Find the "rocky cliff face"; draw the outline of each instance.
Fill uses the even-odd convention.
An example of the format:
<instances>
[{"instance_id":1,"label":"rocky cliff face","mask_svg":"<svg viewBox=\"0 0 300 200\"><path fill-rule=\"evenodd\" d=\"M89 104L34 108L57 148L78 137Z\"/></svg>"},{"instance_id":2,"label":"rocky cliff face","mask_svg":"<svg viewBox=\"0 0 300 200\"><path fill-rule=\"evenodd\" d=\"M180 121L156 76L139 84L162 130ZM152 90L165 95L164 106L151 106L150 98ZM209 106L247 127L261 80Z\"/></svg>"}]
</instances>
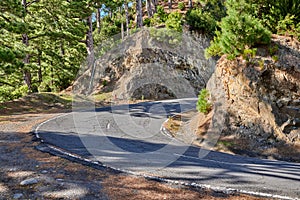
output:
<instances>
[{"instance_id":1,"label":"rocky cliff face","mask_svg":"<svg viewBox=\"0 0 300 200\"><path fill-rule=\"evenodd\" d=\"M89 87L92 93L112 91L114 97L120 99L129 99L133 98L138 99L162 99L192 97L196 97L198 93L206 84L214 70L216 61L212 59L208 60L204 59L204 50L209 44L209 40L202 36L194 36L188 33L166 33L167 29L144 29L119 42L113 41L108 51L97 59L95 65L95 71L87 70L83 73L74 86L76 93L85 93ZM93 77L92 84L89 81L91 76Z\"/></svg>"},{"instance_id":2,"label":"rocky cliff face","mask_svg":"<svg viewBox=\"0 0 300 200\"><path fill-rule=\"evenodd\" d=\"M233 134L239 137L243 137L257 142L257 146L266 146L271 145L277 141L282 141L290 143L300 143L300 46L299 42L287 37L274 36L272 47L259 47L256 56L246 61L242 57L230 62L225 56L219 60L215 71L208 84L208 88L211 93L212 102L222 105L222 113L225 117L225 128L222 132L226 135Z\"/></svg>"}]
</instances>

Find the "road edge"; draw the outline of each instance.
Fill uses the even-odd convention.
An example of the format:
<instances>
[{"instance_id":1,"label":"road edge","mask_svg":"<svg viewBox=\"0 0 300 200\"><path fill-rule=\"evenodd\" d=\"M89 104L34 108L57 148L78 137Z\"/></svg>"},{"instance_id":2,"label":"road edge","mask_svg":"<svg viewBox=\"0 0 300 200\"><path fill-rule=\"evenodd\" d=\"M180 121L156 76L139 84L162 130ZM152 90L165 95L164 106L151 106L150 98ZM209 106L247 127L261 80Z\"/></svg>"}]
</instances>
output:
<instances>
[{"instance_id":1,"label":"road edge","mask_svg":"<svg viewBox=\"0 0 300 200\"><path fill-rule=\"evenodd\" d=\"M40 144L35 147L39 151L60 157L68 160L74 162L100 170L108 170L117 174L124 173L124 174L133 175L139 177L144 177L145 179L165 183L184 186L194 188L205 190L210 190L217 193L230 194L244 194L258 197L269 198L281 199L286 200L300 200L299 198L294 198L286 196L250 191L230 188L224 187L217 187L209 185L196 183L194 182L190 183L182 181L176 181L166 178L162 178L157 176L153 176L122 169L120 168L115 168L104 164L100 162L91 160L69 152L63 149L61 149L53 145L46 143L39 135L38 131L40 127L48 122L64 116L72 114L74 112L69 112L56 116L36 125L32 129L30 133L34 136L34 140L39 142ZM171 137L167 129L161 126L161 132L169 137ZM162 123L166 123L169 119L168 119Z\"/></svg>"}]
</instances>

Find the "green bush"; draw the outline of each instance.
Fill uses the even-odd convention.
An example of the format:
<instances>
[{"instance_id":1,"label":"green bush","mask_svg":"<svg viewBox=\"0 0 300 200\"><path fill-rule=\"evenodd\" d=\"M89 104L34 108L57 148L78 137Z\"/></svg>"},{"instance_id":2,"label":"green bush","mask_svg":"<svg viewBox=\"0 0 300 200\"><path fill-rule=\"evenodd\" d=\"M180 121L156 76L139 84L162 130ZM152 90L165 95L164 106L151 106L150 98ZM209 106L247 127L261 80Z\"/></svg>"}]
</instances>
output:
<instances>
[{"instance_id":1,"label":"green bush","mask_svg":"<svg viewBox=\"0 0 300 200\"><path fill-rule=\"evenodd\" d=\"M211 102L210 104L208 101L209 95L209 91L206 89L202 89L199 94L197 104L197 110L202 113L206 114L210 112L212 108Z\"/></svg>"},{"instance_id":2,"label":"green bush","mask_svg":"<svg viewBox=\"0 0 300 200\"><path fill-rule=\"evenodd\" d=\"M151 23L151 19L149 18L145 18L143 21L143 25L149 27L150 27Z\"/></svg>"},{"instance_id":3,"label":"green bush","mask_svg":"<svg viewBox=\"0 0 300 200\"><path fill-rule=\"evenodd\" d=\"M23 85L21 86L16 88L11 86L0 86L0 102L10 101L11 100L19 98L27 94L28 90L28 89L27 85Z\"/></svg>"},{"instance_id":4,"label":"green bush","mask_svg":"<svg viewBox=\"0 0 300 200\"><path fill-rule=\"evenodd\" d=\"M295 36L299 38L300 34L298 29L300 22L300 4L299 0L242 0L247 2L248 7L245 9L250 13L257 18L260 19L261 23L273 33L276 34L285 34L287 33Z\"/></svg>"},{"instance_id":5,"label":"green bush","mask_svg":"<svg viewBox=\"0 0 300 200\"><path fill-rule=\"evenodd\" d=\"M157 13L161 20L164 22L167 20L168 16L169 15L165 12L164 7L160 6L157 6Z\"/></svg>"},{"instance_id":6,"label":"green bush","mask_svg":"<svg viewBox=\"0 0 300 200\"><path fill-rule=\"evenodd\" d=\"M187 24L189 24L191 28L195 30L199 30L204 33L211 35L211 36L214 35L218 27L217 24L226 14L226 8L225 10L224 0L201 0L201 9L200 7L196 7L193 9L188 11L186 15L186 20Z\"/></svg>"},{"instance_id":7,"label":"green bush","mask_svg":"<svg viewBox=\"0 0 300 200\"><path fill-rule=\"evenodd\" d=\"M197 8L195 9L189 10L186 15L186 21L193 29L200 30L211 35L213 34L216 29L217 25L217 21L214 18L210 12L203 12L202 9Z\"/></svg>"},{"instance_id":8,"label":"green bush","mask_svg":"<svg viewBox=\"0 0 300 200\"><path fill-rule=\"evenodd\" d=\"M239 0L240 4L233 0L226 0L227 13L228 15L221 20L220 26L221 30L216 32L216 36L213 41L210 47L206 51L206 56L214 56L218 55L227 54L229 59L232 59L242 54L246 48L251 48L257 44L268 44L271 39L271 32L266 29L257 18L247 13L247 11L243 7L247 7L244 1L240 1Z\"/></svg>"},{"instance_id":9,"label":"green bush","mask_svg":"<svg viewBox=\"0 0 300 200\"><path fill-rule=\"evenodd\" d=\"M161 24L165 23L168 18L168 14L165 12L163 7L162 6L158 6L157 9L157 14L156 12L150 20L150 25L153 26L161 25Z\"/></svg>"},{"instance_id":10,"label":"green bush","mask_svg":"<svg viewBox=\"0 0 300 200\"><path fill-rule=\"evenodd\" d=\"M166 27L169 29L175 30L179 32L183 31L182 30L182 15L180 13L176 12L173 12L168 15L168 18L165 23L166 23Z\"/></svg>"},{"instance_id":11,"label":"green bush","mask_svg":"<svg viewBox=\"0 0 300 200\"><path fill-rule=\"evenodd\" d=\"M258 14L257 17L261 19L263 22L268 28L270 30L274 33L278 33L278 29L279 27L281 31L284 26L284 29L288 29L293 28L290 26L297 27L298 22L299 24L300 22L300 5L299 0L275 0L277 1L271 0L247 0L250 2L254 3L256 6L256 10L258 10Z\"/></svg>"},{"instance_id":12,"label":"green bush","mask_svg":"<svg viewBox=\"0 0 300 200\"><path fill-rule=\"evenodd\" d=\"M179 2L178 5L178 9L183 10L185 9L185 3L183 2Z\"/></svg>"}]
</instances>

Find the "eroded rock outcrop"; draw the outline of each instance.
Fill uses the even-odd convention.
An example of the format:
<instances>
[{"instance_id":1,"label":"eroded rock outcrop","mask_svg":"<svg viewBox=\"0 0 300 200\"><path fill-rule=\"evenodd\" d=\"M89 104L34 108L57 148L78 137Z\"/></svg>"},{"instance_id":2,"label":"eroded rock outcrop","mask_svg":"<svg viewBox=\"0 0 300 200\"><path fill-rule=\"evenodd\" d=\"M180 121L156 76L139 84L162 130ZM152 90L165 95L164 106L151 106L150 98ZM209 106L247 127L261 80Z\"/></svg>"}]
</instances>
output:
<instances>
[{"instance_id":1,"label":"eroded rock outcrop","mask_svg":"<svg viewBox=\"0 0 300 200\"><path fill-rule=\"evenodd\" d=\"M204 50L209 44L209 40L202 36L196 37L188 33L177 33L161 36L165 29L155 30L144 29L126 38L123 42L118 43L108 51L97 59L95 65L95 71L87 70L79 78L74 85L74 89L76 93L84 93L90 90L89 93L95 93L111 91L114 97L120 99L129 99L133 98L138 99L162 99L192 97L196 97L199 91L206 86L206 84L214 70L216 61L212 59L208 60L204 58ZM89 77L93 77L92 84Z\"/></svg>"},{"instance_id":2,"label":"eroded rock outcrop","mask_svg":"<svg viewBox=\"0 0 300 200\"><path fill-rule=\"evenodd\" d=\"M223 111L226 116L224 134L233 134L255 140L263 146L273 143L277 140L293 143L300 143L300 47L300 43L291 38L285 37L273 36L273 47L262 47L258 48L257 55L253 58L247 61L240 57L233 61L227 60L225 56L219 60L215 71L208 84L208 88L211 93L212 101L223 105ZM270 55L270 49L276 47L276 52L274 55Z\"/></svg>"}]
</instances>

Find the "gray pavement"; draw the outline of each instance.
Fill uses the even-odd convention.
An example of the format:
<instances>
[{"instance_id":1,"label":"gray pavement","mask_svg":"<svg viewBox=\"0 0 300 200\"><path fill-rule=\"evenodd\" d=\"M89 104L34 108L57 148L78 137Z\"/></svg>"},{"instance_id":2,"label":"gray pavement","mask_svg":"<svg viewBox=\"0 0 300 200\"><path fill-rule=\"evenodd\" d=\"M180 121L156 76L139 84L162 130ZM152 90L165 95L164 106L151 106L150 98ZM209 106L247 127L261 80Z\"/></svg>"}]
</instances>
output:
<instances>
[{"instance_id":1,"label":"gray pavement","mask_svg":"<svg viewBox=\"0 0 300 200\"><path fill-rule=\"evenodd\" d=\"M280 161L276 161L245 157L210 151L191 146L188 141L184 143L163 134L160 129L163 122L172 114L194 109L196 99L183 99L181 100L142 103L133 105L122 105L74 112L51 119L37 127L36 132L44 143L58 147L68 152L94 161L98 161L107 166L137 173L156 176L187 183L221 189L219 190L233 189L248 193L251 192L264 195L272 194L283 199L295 199L300 197L300 164Z\"/></svg>"}]
</instances>

